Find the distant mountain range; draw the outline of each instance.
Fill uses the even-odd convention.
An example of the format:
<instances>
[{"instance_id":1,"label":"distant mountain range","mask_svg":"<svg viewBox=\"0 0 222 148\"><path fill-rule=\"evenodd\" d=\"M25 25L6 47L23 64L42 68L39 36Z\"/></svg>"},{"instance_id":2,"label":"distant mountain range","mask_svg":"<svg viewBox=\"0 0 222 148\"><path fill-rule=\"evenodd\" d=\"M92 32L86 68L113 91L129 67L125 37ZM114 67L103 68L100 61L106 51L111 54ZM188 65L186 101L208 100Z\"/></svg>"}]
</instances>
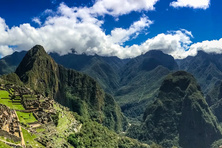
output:
<instances>
[{"instance_id":1,"label":"distant mountain range","mask_svg":"<svg viewBox=\"0 0 222 148\"><path fill-rule=\"evenodd\" d=\"M117 57L104 57L96 55L77 54L73 53L67 55L61 56L55 53L51 53L50 56L58 63L64 66L64 67L74 69L82 72L94 78L101 86L104 90L114 96L120 106L124 114L134 121L138 119L141 120L146 107L148 105L153 102L159 88L164 77L171 72L178 70L184 70L194 75L200 85L209 106L213 106L221 98L219 90L222 81L222 54L208 54L200 50L197 55L193 57L188 57L181 60L174 60L172 56L165 54L160 51L150 51L136 58L128 59L120 59ZM3 58L0 61L0 74L6 74L14 71L24 56L26 52L16 52L11 55Z\"/></svg>"},{"instance_id":2,"label":"distant mountain range","mask_svg":"<svg viewBox=\"0 0 222 148\"><path fill-rule=\"evenodd\" d=\"M11 55L5 57L1 59L0 60L0 75L6 74L14 72L17 67L25 55L26 53L26 51L21 51L23 52L15 52Z\"/></svg>"},{"instance_id":3,"label":"distant mountain range","mask_svg":"<svg viewBox=\"0 0 222 148\"><path fill-rule=\"evenodd\" d=\"M180 146L184 148L204 148L213 147L219 144L222 137L220 124L222 123L222 54L208 54L199 50L198 55L180 60L175 60L172 56L165 54L161 51L150 51L133 59L120 59L117 57L104 57L96 55L87 55L83 54L79 55L74 53L62 56L54 53L48 55L42 46L38 45L27 52L16 52L9 56L5 57L0 60L0 75L7 74L15 71L16 72L2 77L15 83L23 84L46 96L52 97L61 104L68 107L82 116L98 122L117 132L125 131L128 127L127 117L132 125L126 132L128 136L138 139L149 144L153 142L160 144L165 147Z\"/></svg>"}]
</instances>

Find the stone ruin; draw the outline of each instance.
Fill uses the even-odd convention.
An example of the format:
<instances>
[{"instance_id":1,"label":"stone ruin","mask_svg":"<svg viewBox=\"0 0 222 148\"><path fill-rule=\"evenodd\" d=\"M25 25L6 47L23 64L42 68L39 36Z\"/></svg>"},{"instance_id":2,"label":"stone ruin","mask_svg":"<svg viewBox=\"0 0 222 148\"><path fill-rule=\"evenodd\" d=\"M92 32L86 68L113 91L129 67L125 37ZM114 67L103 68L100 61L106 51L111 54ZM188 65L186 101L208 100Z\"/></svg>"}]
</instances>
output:
<instances>
[{"instance_id":1,"label":"stone ruin","mask_svg":"<svg viewBox=\"0 0 222 148\"><path fill-rule=\"evenodd\" d=\"M25 99L27 100L23 99L22 102L23 105L26 110L34 110L39 108L40 106L40 102L37 100L31 100Z\"/></svg>"},{"instance_id":2,"label":"stone ruin","mask_svg":"<svg viewBox=\"0 0 222 148\"><path fill-rule=\"evenodd\" d=\"M53 105L54 101L52 99L48 98L46 98L42 97L42 101L40 101L39 108L38 110L33 113L36 118L40 123L45 124L51 123L53 121L51 117L51 115L55 115L55 111L56 112L53 108Z\"/></svg>"},{"instance_id":3,"label":"stone ruin","mask_svg":"<svg viewBox=\"0 0 222 148\"><path fill-rule=\"evenodd\" d=\"M49 110L53 108L53 100L48 98L40 104L40 108L42 108L44 110Z\"/></svg>"},{"instance_id":4,"label":"stone ruin","mask_svg":"<svg viewBox=\"0 0 222 148\"><path fill-rule=\"evenodd\" d=\"M0 104L0 129L4 128L3 127L9 119L9 118L11 115L11 111L7 106Z\"/></svg>"},{"instance_id":5,"label":"stone ruin","mask_svg":"<svg viewBox=\"0 0 222 148\"><path fill-rule=\"evenodd\" d=\"M33 121L33 125L38 125L45 124L49 125L50 124L55 124L53 121L53 115L56 115L56 111L53 106L54 102L54 100L50 98L44 97L43 95L36 93L25 87L16 86L12 84L0 84L0 90L4 90L9 92L9 98L1 98L4 99L11 99L12 102L15 103L17 102L22 104L25 109L26 110L16 110L18 111L29 113L33 113L33 114L38 121L34 123ZM20 125L19 120L15 111L15 110L10 110L7 106L0 104L0 136L3 136L14 141L15 142L22 142L22 133ZM40 140L39 142L43 144L44 142ZM31 128L33 128L32 125Z\"/></svg>"},{"instance_id":6,"label":"stone ruin","mask_svg":"<svg viewBox=\"0 0 222 148\"><path fill-rule=\"evenodd\" d=\"M35 111L33 114L37 119L40 123L45 124L51 123L53 121L51 117L51 114L43 111Z\"/></svg>"},{"instance_id":7,"label":"stone ruin","mask_svg":"<svg viewBox=\"0 0 222 148\"><path fill-rule=\"evenodd\" d=\"M9 139L11 139L16 142L21 141L21 132L19 128L19 122L16 114L14 110L9 109L7 106L0 104L0 136L3 136Z\"/></svg>"},{"instance_id":8,"label":"stone ruin","mask_svg":"<svg viewBox=\"0 0 222 148\"><path fill-rule=\"evenodd\" d=\"M55 115L55 109L53 109L53 106L54 100L50 98L44 97L44 96L40 94L36 94L35 96L34 92L30 89L25 87L16 86L12 84L7 84L3 85L3 86L1 84L0 88L2 87L2 88L10 93L10 97L13 102L18 102L22 104L25 109L26 110L21 110L19 111L28 112L32 112L35 117L40 123L45 124L51 123L53 121L51 117L51 115ZM15 131L14 126L10 126L12 127L10 128L12 132ZM11 125L13 125L12 123Z\"/></svg>"},{"instance_id":9,"label":"stone ruin","mask_svg":"<svg viewBox=\"0 0 222 148\"><path fill-rule=\"evenodd\" d=\"M13 134L17 132L18 134L20 132L19 127L19 123L18 119L14 110L11 112L13 112L12 116L11 121L9 124L9 132Z\"/></svg>"}]
</instances>

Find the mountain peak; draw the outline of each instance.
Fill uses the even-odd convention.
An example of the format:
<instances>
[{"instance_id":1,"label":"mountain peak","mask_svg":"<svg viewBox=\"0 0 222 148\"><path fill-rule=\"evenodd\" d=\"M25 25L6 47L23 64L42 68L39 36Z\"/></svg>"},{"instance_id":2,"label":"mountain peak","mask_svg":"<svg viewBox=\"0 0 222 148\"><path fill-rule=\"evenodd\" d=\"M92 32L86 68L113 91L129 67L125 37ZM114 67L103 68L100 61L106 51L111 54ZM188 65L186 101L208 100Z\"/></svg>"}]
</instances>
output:
<instances>
[{"instance_id":1,"label":"mountain peak","mask_svg":"<svg viewBox=\"0 0 222 148\"><path fill-rule=\"evenodd\" d=\"M161 50L151 50L147 52L143 55L151 55L156 56L164 54Z\"/></svg>"},{"instance_id":2,"label":"mountain peak","mask_svg":"<svg viewBox=\"0 0 222 148\"><path fill-rule=\"evenodd\" d=\"M164 80L159 90L159 94L154 102L148 106L144 114L144 122L140 128L141 131L137 133L133 131L133 128L129 130L132 133L128 134L132 137L138 134L139 139L143 141L152 141L157 143L165 147L180 146L184 148L209 148L212 143L216 140L221 139L221 134L220 127L215 117L212 113L204 98L202 93L194 77L190 74L184 71L179 71L168 75Z\"/></svg>"},{"instance_id":3,"label":"mountain peak","mask_svg":"<svg viewBox=\"0 0 222 148\"><path fill-rule=\"evenodd\" d=\"M166 54L159 50L152 50L148 52L143 55L138 57L137 60L139 57L142 61L142 62L141 66L142 70L146 70L148 71L153 69L160 65L162 65L164 67L168 68L170 70L178 69L178 65L177 64L172 56Z\"/></svg>"},{"instance_id":4,"label":"mountain peak","mask_svg":"<svg viewBox=\"0 0 222 148\"><path fill-rule=\"evenodd\" d=\"M38 55L42 55L47 54L43 46L39 45L35 45L32 49L28 51L29 55L31 56Z\"/></svg>"},{"instance_id":5,"label":"mountain peak","mask_svg":"<svg viewBox=\"0 0 222 148\"><path fill-rule=\"evenodd\" d=\"M27 52L23 59L17 68L15 72L20 78L24 83L29 83L27 82L31 80L29 80L28 77L32 77L37 75L41 72L40 71L52 69L52 70L55 69L57 65L53 59L49 56L41 45L37 45L35 46ZM42 75L41 77L43 77Z\"/></svg>"},{"instance_id":6,"label":"mountain peak","mask_svg":"<svg viewBox=\"0 0 222 148\"><path fill-rule=\"evenodd\" d=\"M127 120L122 114L120 109L113 98L105 93L100 87L96 81L87 75L83 74L71 69L67 69L62 66L57 64L45 51L43 47L39 45L35 45L31 50L29 50L18 67L15 72L23 83L30 88L43 95L51 97L63 105L67 106L73 111L83 116L94 120L108 127L117 131L123 131L127 126Z\"/></svg>"},{"instance_id":7,"label":"mountain peak","mask_svg":"<svg viewBox=\"0 0 222 148\"><path fill-rule=\"evenodd\" d=\"M160 88L160 91L162 91L166 93L174 91L174 90L179 88L180 90L185 91L189 89L189 85L190 86L196 87L194 88L200 91L200 87L197 83L195 79L192 74L185 72L187 71L178 71L172 74L167 76L163 82Z\"/></svg>"}]
</instances>

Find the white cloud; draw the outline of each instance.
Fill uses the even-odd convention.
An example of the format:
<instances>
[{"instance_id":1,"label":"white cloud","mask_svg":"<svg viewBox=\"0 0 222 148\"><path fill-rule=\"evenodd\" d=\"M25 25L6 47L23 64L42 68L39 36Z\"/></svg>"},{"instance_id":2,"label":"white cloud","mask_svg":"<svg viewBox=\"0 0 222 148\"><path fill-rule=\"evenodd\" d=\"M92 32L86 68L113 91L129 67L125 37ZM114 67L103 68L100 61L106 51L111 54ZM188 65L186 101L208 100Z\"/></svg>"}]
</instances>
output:
<instances>
[{"instance_id":1,"label":"white cloud","mask_svg":"<svg viewBox=\"0 0 222 148\"><path fill-rule=\"evenodd\" d=\"M221 52L222 39L218 41L207 41L191 45L191 39L193 36L191 32L184 29L176 31L170 31L166 33L162 33L152 38L148 39L143 43L139 45L126 46L126 47L120 46L125 42L137 37L138 34L150 27L153 22L147 16L143 16L137 21L132 24L127 28L116 28L111 31L111 34L106 35L101 26L104 22L96 17L95 14L91 13L91 8L83 7L79 8L75 7L71 8L62 3L55 13L50 10L50 14L54 14L47 17L45 22L38 28L34 28L29 24L23 24L9 28L5 23L4 19L0 18L0 54L4 56L11 54L14 50L19 51L24 50L28 50L37 44L43 45L47 52L56 52L62 55L73 52L70 50L74 48L79 53L96 54L106 56L116 56L123 58L135 57L150 50L161 50L165 53L172 55L175 58L184 58L190 55L194 55L199 50L216 51ZM13 46L13 49L9 48Z\"/></svg>"},{"instance_id":2,"label":"white cloud","mask_svg":"<svg viewBox=\"0 0 222 148\"><path fill-rule=\"evenodd\" d=\"M218 40L216 40L208 41L208 40L201 42L196 43L191 45L189 50L188 52L190 56L194 56L196 55L199 50L200 52L200 50L205 52L208 53L213 53L222 54L222 38Z\"/></svg>"},{"instance_id":3,"label":"white cloud","mask_svg":"<svg viewBox=\"0 0 222 148\"><path fill-rule=\"evenodd\" d=\"M110 37L113 42L113 43L117 43L121 45L123 45L121 44L127 41L132 37L132 39L136 37L140 31L141 31L147 27L150 27L151 24L153 24L153 21L149 20L148 17L144 16L145 17L141 17L139 21L135 22L127 29L119 28L115 28L115 29L111 31L111 33Z\"/></svg>"},{"instance_id":4,"label":"white cloud","mask_svg":"<svg viewBox=\"0 0 222 148\"><path fill-rule=\"evenodd\" d=\"M127 54L131 54L131 57L135 57L135 55L139 55L151 50L160 50L167 54L172 55L174 58L179 59L184 58L188 56L186 51L190 44L192 43L190 39L192 36L192 34L186 30L182 29L182 30L168 32L167 34L161 33L163 34L158 34L158 35L150 39L146 40L143 44L139 45L134 45L125 49L129 51L128 52Z\"/></svg>"},{"instance_id":5,"label":"white cloud","mask_svg":"<svg viewBox=\"0 0 222 148\"><path fill-rule=\"evenodd\" d=\"M41 14L44 15L53 15L54 14L53 10L49 9L47 9Z\"/></svg>"},{"instance_id":6,"label":"white cloud","mask_svg":"<svg viewBox=\"0 0 222 148\"><path fill-rule=\"evenodd\" d=\"M128 29L120 28L115 28L110 35L106 35L104 31L101 26L104 22L96 17L109 14L110 15L115 16L117 20L119 15L127 14L133 11L145 11L154 10L154 6L158 0L139 0L111 0L96 0L94 5L90 8L86 7L74 7L70 8L63 3L60 4L57 11L53 11L49 9L46 10L41 14L47 17L45 22L41 22L41 16L33 18L32 21L39 24L40 28L35 28L28 24L23 24L10 28L6 25L5 20L0 17L0 45L1 49L0 54L4 56L11 53L13 51L9 46L16 46L13 49L18 51L30 49L33 45L39 44L43 45L48 52L56 52L60 54L66 54L70 52L70 49L74 48L79 53L83 53L83 52L91 54L110 55L116 55L122 57L127 57L123 55L119 55L120 51L124 48L120 46L120 45L129 40L138 36L142 30L149 27L153 22L148 19L148 17L143 16L140 20L133 23ZM56 0L52 0L53 3Z\"/></svg>"},{"instance_id":7,"label":"white cloud","mask_svg":"<svg viewBox=\"0 0 222 148\"><path fill-rule=\"evenodd\" d=\"M9 29L4 20L0 18L0 35L0 46L9 45L16 46L15 50L19 51L22 50L26 50L30 49L33 45L39 44L43 45L48 52L56 52L62 55L65 54L70 53L73 47L78 53L83 53L105 55L116 55L122 57L127 57L127 55L119 55L124 48L119 45L124 42L134 37L140 33L143 29L148 27L152 22L147 17L143 16L140 20L135 22L127 29L119 28L114 29L111 35L106 35L101 26L103 23L103 21L98 19L92 14L90 13L90 9L85 7L81 8L70 8L64 4L61 4L56 12L54 12L52 16L49 16L46 20L39 28L35 28L28 24L21 24L20 26L16 26ZM120 38L114 38L118 35L117 31L118 29L123 30Z\"/></svg>"},{"instance_id":8,"label":"white cloud","mask_svg":"<svg viewBox=\"0 0 222 148\"><path fill-rule=\"evenodd\" d=\"M210 2L210 0L176 0L178 1L174 1L170 3L170 6L177 8L180 7L188 7L196 9L205 9L209 8Z\"/></svg>"},{"instance_id":9,"label":"white cloud","mask_svg":"<svg viewBox=\"0 0 222 148\"><path fill-rule=\"evenodd\" d=\"M31 20L34 22L38 24L39 25L41 25L42 24L39 18L35 17Z\"/></svg>"},{"instance_id":10,"label":"white cloud","mask_svg":"<svg viewBox=\"0 0 222 148\"><path fill-rule=\"evenodd\" d=\"M9 55L13 53L13 49L8 47L9 46L4 45L0 45L0 55L4 57L5 56Z\"/></svg>"},{"instance_id":11,"label":"white cloud","mask_svg":"<svg viewBox=\"0 0 222 148\"><path fill-rule=\"evenodd\" d=\"M124 15L122 14L127 14L133 11L139 11L146 10L144 11L154 10L154 5L160 0L97 0L93 7L92 8L92 12L93 12L100 15L109 14L115 16Z\"/></svg>"}]
</instances>

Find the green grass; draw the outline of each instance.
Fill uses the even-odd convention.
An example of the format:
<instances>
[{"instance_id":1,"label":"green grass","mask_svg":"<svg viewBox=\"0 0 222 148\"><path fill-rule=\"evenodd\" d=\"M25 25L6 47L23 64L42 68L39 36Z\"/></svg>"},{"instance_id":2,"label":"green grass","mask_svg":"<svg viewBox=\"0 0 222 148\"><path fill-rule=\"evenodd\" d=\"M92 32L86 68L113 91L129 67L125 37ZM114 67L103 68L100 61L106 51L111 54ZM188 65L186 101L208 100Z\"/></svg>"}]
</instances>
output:
<instances>
[{"instance_id":1,"label":"green grass","mask_svg":"<svg viewBox=\"0 0 222 148\"><path fill-rule=\"evenodd\" d=\"M0 141L0 148L12 148L6 144L5 143Z\"/></svg>"},{"instance_id":2,"label":"green grass","mask_svg":"<svg viewBox=\"0 0 222 148\"><path fill-rule=\"evenodd\" d=\"M12 109L19 110L25 110L22 104L20 103L14 103L9 99L1 99L4 98L9 98L9 93L6 91L2 91L1 89L0 94L0 104L3 104L7 106Z\"/></svg>"},{"instance_id":3,"label":"green grass","mask_svg":"<svg viewBox=\"0 0 222 148\"><path fill-rule=\"evenodd\" d=\"M32 123L37 121L35 117L34 117L32 113L26 113L17 111L17 114L19 118L20 122L22 122L26 124L28 123Z\"/></svg>"},{"instance_id":4,"label":"green grass","mask_svg":"<svg viewBox=\"0 0 222 148\"><path fill-rule=\"evenodd\" d=\"M22 128L23 135L26 145L30 145L34 148L44 147L42 145L33 139L37 138L38 137L34 134L30 134L26 129Z\"/></svg>"},{"instance_id":5,"label":"green grass","mask_svg":"<svg viewBox=\"0 0 222 148\"><path fill-rule=\"evenodd\" d=\"M57 128L58 133L61 133L65 131L68 127L70 123L69 119L70 119L74 118L69 116L73 116L68 112L66 111L63 111L64 116L62 118L62 114L63 113L59 113L59 118ZM62 111L61 107L60 109L58 105L54 104L54 108L58 111L60 111L63 112Z\"/></svg>"},{"instance_id":6,"label":"green grass","mask_svg":"<svg viewBox=\"0 0 222 148\"><path fill-rule=\"evenodd\" d=\"M12 95L14 90L14 89L10 88L12 89L9 89L9 91Z\"/></svg>"},{"instance_id":7,"label":"green grass","mask_svg":"<svg viewBox=\"0 0 222 148\"><path fill-rule=\"evenodd\" d=\"M57 128L58 132L64 132L68 127L70 123L70 122L67 117L68 116L64 116L62 117L60 113L59 118L58 124Z\"/></svg>"},{"instance_id":8,"label":"green grass","mask_svg":"<svg viewBox=\"0 0 222 148\"><path fill-rule=\"evenodd\" d=\"M0 136L0 139L8 142L16 144L20 144L21 142L20 141L16 142L14 142L14 141L3 136Z\"/></svg>"},{"instance_id":9,"label":"green grass","mask_svg":"<svg viewBox=\"0 0 222 148\"><path fill-rule=\"evenodd\" d=\"M19 110L25 110L22 104L20 103L14 103L9 99L0 99L0 104L4 104L5 105L12 109Z\"/></svg>"},{"instance_id":10,"label":"green grass","mask_svg":"<svg viewBox=\"0 0 222 148\"><path fill-rule=\"evenodd\" d=\"M36 128L36 130L35 128L36 132L40 133L45 131L45 129L43 128Z\"/></svg>"},{"instance_id":11,"label":"green grass","mask_svg":"<svg viewBox=\"0 0 222 148\"><path fill-rule=\"evenodd\" d=\"M0 91L0 98L9 98L9 93L7 91L1 90Z\"/></svg>"}]
</instances>

